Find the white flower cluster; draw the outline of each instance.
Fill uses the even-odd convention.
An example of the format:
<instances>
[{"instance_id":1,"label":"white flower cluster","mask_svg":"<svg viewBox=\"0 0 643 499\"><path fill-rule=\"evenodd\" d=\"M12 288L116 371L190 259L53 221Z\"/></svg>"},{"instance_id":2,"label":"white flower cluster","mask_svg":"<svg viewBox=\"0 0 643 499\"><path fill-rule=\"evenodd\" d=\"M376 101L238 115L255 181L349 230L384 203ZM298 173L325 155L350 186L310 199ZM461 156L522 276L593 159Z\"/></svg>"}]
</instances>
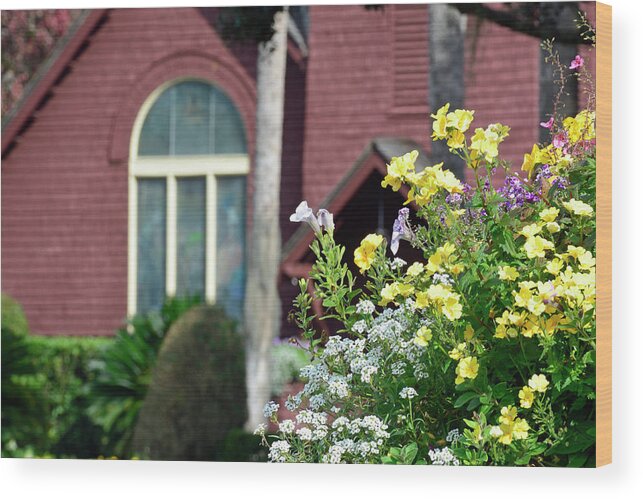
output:
<instances>
[{"instance_id":1,"label":"white flower cluster","mask_svg":"<svg viewBox=\"0 0 643 499\"><path fill-rule=\"evenodd\" d=\"M361 314L372 315L375 310L375 306L371 301L367 300L361 300L357 305L356 309L357 313Z\"/></svg>"},{"instance_id":2,"label":"white flower cluster","mask_svg":"<svg viewBox=\"0 0 643 499\"><path fill-rule=\"evenodd\" d=\"M283 440L275 440L271 445L269 450L268 457L270 462L286 462L287 457L290 452L291 446L287 441Z\"/></svg>"},{"instance_id":3,"label":"white flower cluster","mask_svg":"<svg viewBox=\"0 0 643 499\"><path fill-rule=\"evenodd\" d=\"M400 258L396 257L391 261L390 266L391 270L396 270L402 267L408 263L404 260Z\"/></svg>"},{"instance_id":4,"label":"white flower cluster","mask_svg":"<svg viewBox=\"0 0 643 499\"><path fill-rule=\"evenodd\" d=\"M432 278L433 282L436 283L442 284L446 286L450 286L454 283L453 279L447 274L445 274L435 273Z\"/></svg>"},{"instance_id":5,"label":"white flower cluster","mask_svg":"<svg viewBox=\"0 0 643 499\"><path fill-rule=\"evenodd\" d=\"M450 443L453 443L458 441L462 436L458 428L449 431L446 437L446 441Z\"/></svg>"},{"instance_id":6,"label":"white flower cluster","mask_svg":"<svg viewBox=\"0 0 643 499\"><path fill-rule=\"evenodd\" d=\"M417 328L430 323L415 309L413 298L394 308L387 308L374 317L375 305L366 299L358 303L357 310L362 316L352 327L353 332L360 333L361 338L333 335L319 351L315 362L302 368L299 373L305 384L300 393L288 397L285 407L296 414L294 420L282 421L279 427L280 440L290 443L289 455L280 446L270 453L271 461L318 462L336 463L343 462L379 462L379 456L389 437L386 425L377 416L360 414L356 419L351 399L353 395L359 396L365 384L369 391L381 389L379 381L383 379L394 380L404 375L412 375L417 379L425 378L427 374L426 350L413 342ZM400 399L409 400L419 396L415 388L406 386L399 393ZM271 415L278 409L271 405L266 411Z\"/></svg>"},{"instance_id":7,"label":"white flower cluster","mask_svg":"<svg viewBox=\"0 0 643 499\"><path fill-rule=\"evenodd\" d=\"M265 418L269 419L273 417L272 416L276 414L279 408L279 404L274 402L275 401L270 401L265 405L263 413Z\"/></svg>"},{"instance_id":8,"label":"white flower cluster","mask_svg":"<svg viewBox=\"0 0 643 499\"><path fill-rule=\"evenodd\" d=\"M399 396L403 399L412 399L418 395L417 391L414 388L410 387L405 387L400 391Z\"/></svg>"},{"instance_id":9,"label":"white flower cluster","mask_svg":"<svg viewBox=\"0 0 643 499\"><path fill-rule=\"evenodd\" d=\"M448 447L442 447L444 448L430 449L428 455L431 461L431 464L435 465L450 466L457 466L461 465L459 461Z\"/></svg>"}]
</instances>

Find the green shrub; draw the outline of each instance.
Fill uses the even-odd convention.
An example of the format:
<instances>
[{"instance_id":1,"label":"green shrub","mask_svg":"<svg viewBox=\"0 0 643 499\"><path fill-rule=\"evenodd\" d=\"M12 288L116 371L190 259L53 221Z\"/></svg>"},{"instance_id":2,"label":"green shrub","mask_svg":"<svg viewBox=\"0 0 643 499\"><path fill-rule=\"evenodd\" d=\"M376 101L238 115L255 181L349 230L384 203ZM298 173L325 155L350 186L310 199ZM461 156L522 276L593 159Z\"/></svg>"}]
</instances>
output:
<instances>
[{"instance_id":1,"label":"green shrub","mask_svg":"<svg viewBox=\"0 0 643 499\"><path fill-rule=\"evenodd\" d=\"M55 455L61 457L92 457L97 447L99 430L89 422L85 414L87 405L86 388L92 377L88 367L92 359L96 359L110 340L90 337L60 337L30 336L26 319L20 306L8 296L2 295L2 457L27 457Z\"/></svg>"},{"instance_id":2,"label":"green shrub","mask_svg":"<svg viewBox=\"0 0 643 499\"><path fill-rule=\"evenodd\" d=\"M131 457L131 440L140 409L148 389L160 346L171 325L186 311L201 301L197 296L186 298L168 298L160 311L132 317L127 328L119 330L116 336L101 358L92 362L91 368L96 376L89 389L90 404L87 412L91 422L102 429L101 455L125 458Z\"/></svg>"},{"instance_id":3,"label":"green shrub","mask_svg":"<svg viewBox=\"0 0 643 499\"><path fill-rule=\"evenodd\" d=\"M140 413L134 434L133 447L140 457L161 460L214 460L222 447L224 440L231 430L242 426L246 418L246 396L243 339L236 331L235 322L227 318L221 308L202 305L187 311L170 329L161 347L152 382Z\"/></svg>"},{"instance_id":4,"label":"green shrub","mask_svg":"<svg viewBox=\"0 0 643 499\"><path fill-rule=\"evenodd\" d=\"M267 462L267 451L261 445L262 440L260 436L249 433L241 429L233 429L227 435L220 449L215 453L215 460L225 462Z\"/></svg>"}]
</instances>

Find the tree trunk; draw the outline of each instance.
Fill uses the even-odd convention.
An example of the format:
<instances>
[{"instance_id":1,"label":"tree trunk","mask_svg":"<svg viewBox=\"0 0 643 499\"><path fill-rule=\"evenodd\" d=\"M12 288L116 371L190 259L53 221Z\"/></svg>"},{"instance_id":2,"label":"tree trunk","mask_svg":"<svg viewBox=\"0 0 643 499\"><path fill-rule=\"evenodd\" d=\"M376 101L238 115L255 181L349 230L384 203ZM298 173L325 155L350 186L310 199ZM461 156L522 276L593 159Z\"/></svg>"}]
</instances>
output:
<instances>
[{"instance_id":1,"label":"tree trunk","mask_svg":"<svg viewBox=\"0 0 643 499\"><path fill-rule=\"evenodd\" d=\"M466 25L466 15L461 13L451 5L443 4L430 4L429 9L429 106L431 113L435 113L444 103L450 102L452 110L463 107L465 95L464 86L464 41ZM462 179L464 175L464 163L454 155L449 152L445 141L433 141L431 145L431 158L434 163L444 162L444 166L450 169L457 176Z\"/></svg>"},{"instance_id":2,"label":"tree trunk","mask_svg":"<svg viewBox=\"0 0 643 499\"><path fill-rule=\"evenodd\" d=\"M274 34L268 42L259 44L257 66L256 143L254 173L254 193L252 207L252 225L248 255L248 270L245 305L246 355L246 373L248 418L245 429L251 431L264 421L263 408L270 395L270 352L272 341L277 335L280 322L281 308L277 285L281 246L281 238L279 224L279 207L284 99L287 45L287 34L288 16L287 10L277 11L274 17Z\"/></svg>"}]
</instances>

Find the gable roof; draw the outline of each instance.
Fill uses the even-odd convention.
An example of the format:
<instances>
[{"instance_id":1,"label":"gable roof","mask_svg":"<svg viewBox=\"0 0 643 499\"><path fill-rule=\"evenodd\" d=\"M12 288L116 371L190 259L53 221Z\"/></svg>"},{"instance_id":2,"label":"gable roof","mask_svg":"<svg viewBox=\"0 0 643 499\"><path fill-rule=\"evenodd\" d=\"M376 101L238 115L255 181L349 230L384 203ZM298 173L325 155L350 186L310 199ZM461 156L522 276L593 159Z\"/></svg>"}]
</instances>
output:
<instances>
[{"instance_id":1,"label":"gable roof","mask_svg":"<svg viewBox=\"0 0 643 499\"><path fill-rule=\"evenodd\" d=\"M430 158L426 151L416 142L406 138L380 137L372 140L364 149L353 165L319 206L325 208L337 216L363 185L372 172L379 172L383 178L386 174L386 165L392 157L401 156L412 150L417 150L419 154L416 163L423 166L430 164ZM284 246L282 252L282 269L288 274L294 269L299 267L299 261L306 253L314 237L313 233L307 224L302 224L289 239ZM408 189L403 185L399 192L402 196L406 197Z\"/></svg>"},{"instance_id":2,"label":"gable roof","mask_svg":"<svg viewBox=\"0 0 643 499\"><path fill-rule=\"evenodd\" d=\"M4 156L17 137L30 125L33 115L49 97L51 89L55 86L64 75L70 63L82 53L87 46L89 38L104 20L108 9L95 9L91 10L84 10L74 21L67 32L55 45L51 53L33 76L22 97L10 112L4 117L2 125L2 155Z\"/></svg>"}]
</instances>

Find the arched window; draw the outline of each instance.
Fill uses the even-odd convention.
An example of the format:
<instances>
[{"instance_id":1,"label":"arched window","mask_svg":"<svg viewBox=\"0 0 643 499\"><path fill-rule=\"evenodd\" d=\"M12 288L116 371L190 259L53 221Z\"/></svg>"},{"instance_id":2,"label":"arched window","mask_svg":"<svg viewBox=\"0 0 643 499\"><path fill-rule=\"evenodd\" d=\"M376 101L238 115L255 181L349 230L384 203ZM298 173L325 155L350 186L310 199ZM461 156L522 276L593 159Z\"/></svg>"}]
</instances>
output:
<instances>
[{"instance_id":1,"label":"arched window","mask_svg":"<svg viewBox=\"0 0 643 499\"><path fill-rule=\"evenodd\" d=\"M207 82L195 80L168 83L156 90L143 105L135 124L130 154L129 193L130 197L128 313L133 314L159 309L166 296L200 295L208 301L222 304L231 316L240 318L243 307L245 276L245 218L246 196L245 181L249 166L243 122L232 101L219 89Z\"/></svg>"}]
</instances>

